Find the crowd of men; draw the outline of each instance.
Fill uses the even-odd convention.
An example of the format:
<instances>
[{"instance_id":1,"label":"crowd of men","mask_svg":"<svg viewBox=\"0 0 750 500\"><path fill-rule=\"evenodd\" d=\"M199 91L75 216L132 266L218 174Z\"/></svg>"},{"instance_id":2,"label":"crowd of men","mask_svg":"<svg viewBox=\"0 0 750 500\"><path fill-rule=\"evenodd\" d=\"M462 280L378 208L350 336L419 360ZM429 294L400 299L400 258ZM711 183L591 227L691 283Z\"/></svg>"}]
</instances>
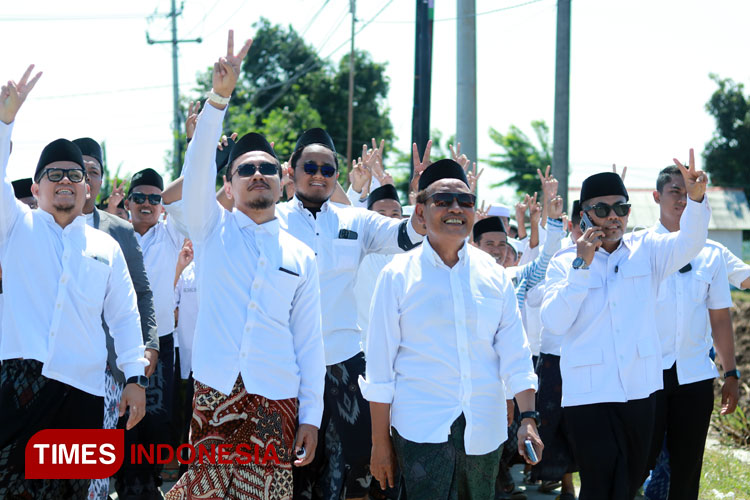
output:
<instances>
[{"instance_id":1,"label":"crowd of men","mask_svg":"<svg viewBox=\"0 0 750 500\"><path fill-rule=\"evenodd\" d=\"M47 428L125 428L126 457L112 484L121 500L162 498L163 466L130 459L131 445L255 445L276 450L278 461L212 465L206 456L184 468L165 498L300 499L477 499L526 498L507 472L514 463L526 463L526 482L567 500L576 498L571 473L580 472L580 499L632 499L652 471L668 470L668 499L697 498L704 445L713 406L714 348L723 368L722 414L735 411L740 375L735 366L729 285L748 288L750 268L718 243L706 239L710 213L706 192L707 176L696 169L692 149L687 166L677 161L657 174L654 195L661 216L655 228L626 232L630 207L623 174L604 172L586 178L568 220L553 176L540 172L540 197L527 195L514 208L477 208L475 193L479 175L459 149L436 162L416 151L409 206L404 206L383 165L383 143L363 147L362 159L351 168L348 193L339 184L340 165L333 140L322 128L301 131L289 161L281 161L268 138L253 132L227 140L221 127L251 40L236 52L230 31L227 52L213 65L212 88L200 114L192 104L182 176L167 185L156 171L148 167L114 189L107 205L95 206L106 168L100 145L90 138L55 140L43 149L32 178L11 182L6 175L16 115L41 75L30 66L18 82L10 81L0 91L0 291L0 498L109 498L110 480L25 480L24 445L35 432ZM666 481L654 472L649 484ZM214 190L220 172L224 186Z\"/></svg>"}]
</instances>

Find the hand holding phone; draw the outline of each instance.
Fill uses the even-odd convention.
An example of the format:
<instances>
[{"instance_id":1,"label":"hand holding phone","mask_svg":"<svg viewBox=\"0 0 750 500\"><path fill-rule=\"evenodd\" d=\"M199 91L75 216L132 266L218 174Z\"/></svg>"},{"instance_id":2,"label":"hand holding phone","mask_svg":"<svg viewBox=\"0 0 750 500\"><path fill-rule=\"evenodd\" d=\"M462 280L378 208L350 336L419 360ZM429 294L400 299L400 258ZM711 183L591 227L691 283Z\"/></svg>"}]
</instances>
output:
<instances>
[{"instance_id":1,"label":"hand holding phone","mask_svg":"<svg viewBox=\"0 0 750 500\"><path fill-rule=\"evenodd\" d=\"M536 464L539 461L531 440L527 439L524 442L526 453L528 459L532 464Z\"/></svg>"}]
</instances>

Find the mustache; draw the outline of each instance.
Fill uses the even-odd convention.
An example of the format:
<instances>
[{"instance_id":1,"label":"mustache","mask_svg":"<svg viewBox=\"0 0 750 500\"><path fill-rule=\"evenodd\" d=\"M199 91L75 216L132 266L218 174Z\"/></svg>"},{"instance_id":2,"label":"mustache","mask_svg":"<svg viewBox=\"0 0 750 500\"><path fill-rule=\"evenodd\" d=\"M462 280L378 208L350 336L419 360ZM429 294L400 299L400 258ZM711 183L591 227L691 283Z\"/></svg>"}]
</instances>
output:
<instances>
[{"instance_id":1,"label":"mustache","mask_svg":"<svg viewBox=\"0 0 750 500\"><path fill-rule=\"evenodd\" d=\"M249 184L247 189L250 190L254 188L256 186L261 185L270 189L269 185L266 181L262 180L256 180Z\"/></svg>"}]
</instances>

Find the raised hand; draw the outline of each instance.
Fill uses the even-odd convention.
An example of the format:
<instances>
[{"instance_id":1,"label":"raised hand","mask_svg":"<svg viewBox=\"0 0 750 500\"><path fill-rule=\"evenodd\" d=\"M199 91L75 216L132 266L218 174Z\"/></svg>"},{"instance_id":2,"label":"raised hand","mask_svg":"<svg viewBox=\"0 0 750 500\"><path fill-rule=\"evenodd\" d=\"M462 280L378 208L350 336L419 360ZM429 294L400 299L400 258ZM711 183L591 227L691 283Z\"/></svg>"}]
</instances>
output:
<instances>
[{"instance_id":1,"label":"raised hand","mask_svg":"<svg viewBox=\"0 0 750 500\"><path fill-rule=\"evenodd\" d=\"M523 224L525 220L525 214L530 202L530 198L528 194L525 194L523 200L519 202L515 205L516 220L519 224Z\"/></svg>"},{"instance_id":2,"label":"raised hand","mask_svg":"<svg viewBox=\"0 0 750 500\"><path fill-rule=\"evenodd\" d=\"M491 207L491 205L490 205L485 208L485 202L483 199L481 206L477 207L476 211L475 212L475 222L477 222L488 217L488 212Z\"/></svg>"},{"instance_id":3,"label":"raised hand","mask_svg":"<svg viewBox=\"0 0 750 500\"><path fill-rule=\"evenodd\" d=\"M194 255L193 248L191 240L185 238L182 248L178 255L178 268L184 270L193 260Z\"/></svg>"},{"instance_id":4,"label":"raised hand","mask_svg":"<svg viewBox=\"0 0 750 500\"><path fill-rule=\"evenodd\" d=\"M288 162L284 162L282 165L282 171L281 186L284 190L287 199L290 200L292 199L295 193L295 188L294 183L290 175L291 168Z\"/></svg>"},{"instance_id":5,"label":"raised hand","mask_svg":"<svg viewBox=\"0 0 750 500\"><path fill-rule=\"evenodd\" d=\"M430 153L432 145L432 140L428 140L427 144L425 148L423 157L420 160L417 144L413 143L412 151L413 163L413 176L410 185L410 192L416 193L418 189L418 183L419 177L426 168L432 163L430 159Z\"/></svg>"},{"instance_id":6,"label":"raised hand","mask_svg":"<svg viewBox=\"0 0 750 500\"><path fill-rule=\"evenodd\" d=\"M122 180L118 186L116 177L113 181L112 191L110 194L106 211L109 213L116 214L119 203L123 200L125 196L124 192L125 180Z\"/></svg>"},{"instance_id":7,"label":"raised hand","mask_svg":"<svg viewBox=\"0 0 750 500\"><path fill-rule=\"evenodd\" d=\"M541 204L537 200L537 193L535 192L533 197L530 197L529 206L529 212L530 220L532 227L536 226L539 224L542 214L543 209Z\"/></svg>"},{"instance_id":8,"label":"raised hand","mask_svg":"<svg viewBox=\"0 0 750 500\"><path fill-rule=\"evenodd\" d=\"M363 198L369 194L370 185L372 177L372 172L364 163L360 157L358 161L353 160L350 175L351 184L354 191L361 194L361 198Z\"/></svg>"},{"instance_id":9,"label":"raised hand","mask_svg":"<svg viewBox=\"0 0 750 500\"><path fill-rule=\"evenodd\" d=\"M193 137L197 123L198 115L201 106L200 101L191 101L188 110L188 116L185 123L186 137L188 141Z\"/></svg>"},{"instance_id":10,"label":"raised hand","mask_svg":"<svg viewBox=\"0 0 750 500\"><path fill-rule=\"evenodd\" d=\"M476 190L477 183L485 168L482 168L477 174L476 162L473 162L473 169L471 170L466 169L467 178L469 182L469 187L472 192Z\"/></svg>"},{"instance_id":11,"label":"raised hand","mask_svg":"<svg viewBox=\"0 0 750 500\"><path fill-rule=\"evenodd\" d=\"M620 175L623 182L625 181L626 174L627 170L627 166L624 166L621 174ZM616 164L613 163L612 167L612 171L613 173L617 173L617 171Z\"/></svg>"},{"instance_id":12,"label":"raised hand","mask_svg":"<svg viewBox=\"0 0 750 500\"><path fill-rule=\"evenodd\" d=\"M563 207L563 200L561 196L558 195L550 200L548 211L548 218L553 219L559 219L562 217Z\"/></svg>"},{"instance_id":13,"label":"raised hand","mask_svg":"<svg viewBox=\"0 0 750 500\"><path fill-rule=\"evenodd\" d=\"M453 144L449 144L449 149L451 153L452 159L458 163L462 164L459 160L462 156L466 159L466 155L461 155L461 144L462 143L458 142L454 150Z\"/></svg>"},{"instance_id":14,"label":"raised hand","mask_svg":"<svg viewBox=\"0 0 750 500\"><path fill-rule=\"evenodd\" d=\"M375 139L376 138L372 138L372 149L376 154L376 160L374 166L373 173L377 176L384 175L383 155L385 140L381 139L379 147Z\"/></svg>"},{"instance_id":15,"label":"raised hand","mask_svg":"<svg viewBox=\"0 0 750 500\"><path fill-rule=\"evenodd\" d=\"M241 69L241 62L247 54L252 44L252 39L248 39L237 54L234 53L234 35L233 30L229 30L226 56L222 57L214 64L212 81L213 91L223 97L230 97L236 85Z\"/></svg>"},{"instance_id":16,"label":"raised hand","mask_svg":"<svg viewBox=\"0 0 750 500\"><path fill-rule=\"evenodd\" d=\"M557 195L558 187L558 181L550 173L551 167L548 165L544 174L542 174L541 170L537 169L538 176L540 179L542 187L542 191L544 196L543 202L547 202Z\"/></svg>"},{"instance_id":17,"label":"raised hand","mask_svg":"<svg viewBox=\"0 0 750 500\"><path fill-rule=\"evenodd\" d=\"M695 163L694 150L691 148L689 152L689 164L688 169L675 158L673 160L680 170L684 178L687 192L690 199L698 203L702 202L707 188L708 177L703 171L696 170Z\"/></svg>"},{"instance_id":18,"label":"raised hand","mask_svg":"<svg viewBox=\"0 0 750 500\"><path fill-rule=\"evenodd\" d=\"M33 64L27 68L18 83L10 80L0 88L0 121L6 124L10 124L15 120L16 114L32 89L43 73L39 71L30 81L29 78L34 68Z\"/></svg>"}]
</instances>

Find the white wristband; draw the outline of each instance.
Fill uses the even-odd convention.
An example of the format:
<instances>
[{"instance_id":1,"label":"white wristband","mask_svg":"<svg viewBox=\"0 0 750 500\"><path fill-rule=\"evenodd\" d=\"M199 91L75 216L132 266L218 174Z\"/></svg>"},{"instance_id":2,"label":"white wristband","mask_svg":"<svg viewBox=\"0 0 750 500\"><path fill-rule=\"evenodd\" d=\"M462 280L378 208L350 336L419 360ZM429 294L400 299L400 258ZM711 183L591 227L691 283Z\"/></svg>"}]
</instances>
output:
<instances>
[{"instance_id":1,"label":"white wristband","mask_svg":"<svg viewBox=\"0 0 750 500\"><path fill-rule=\"evenodd\" d=\"M216 93L212 90L207 93L206 95L209 100L217 104L221 105L225 105L229 103L230 99L229 97L223 97Z\"/></svg>"}]
</instances>

